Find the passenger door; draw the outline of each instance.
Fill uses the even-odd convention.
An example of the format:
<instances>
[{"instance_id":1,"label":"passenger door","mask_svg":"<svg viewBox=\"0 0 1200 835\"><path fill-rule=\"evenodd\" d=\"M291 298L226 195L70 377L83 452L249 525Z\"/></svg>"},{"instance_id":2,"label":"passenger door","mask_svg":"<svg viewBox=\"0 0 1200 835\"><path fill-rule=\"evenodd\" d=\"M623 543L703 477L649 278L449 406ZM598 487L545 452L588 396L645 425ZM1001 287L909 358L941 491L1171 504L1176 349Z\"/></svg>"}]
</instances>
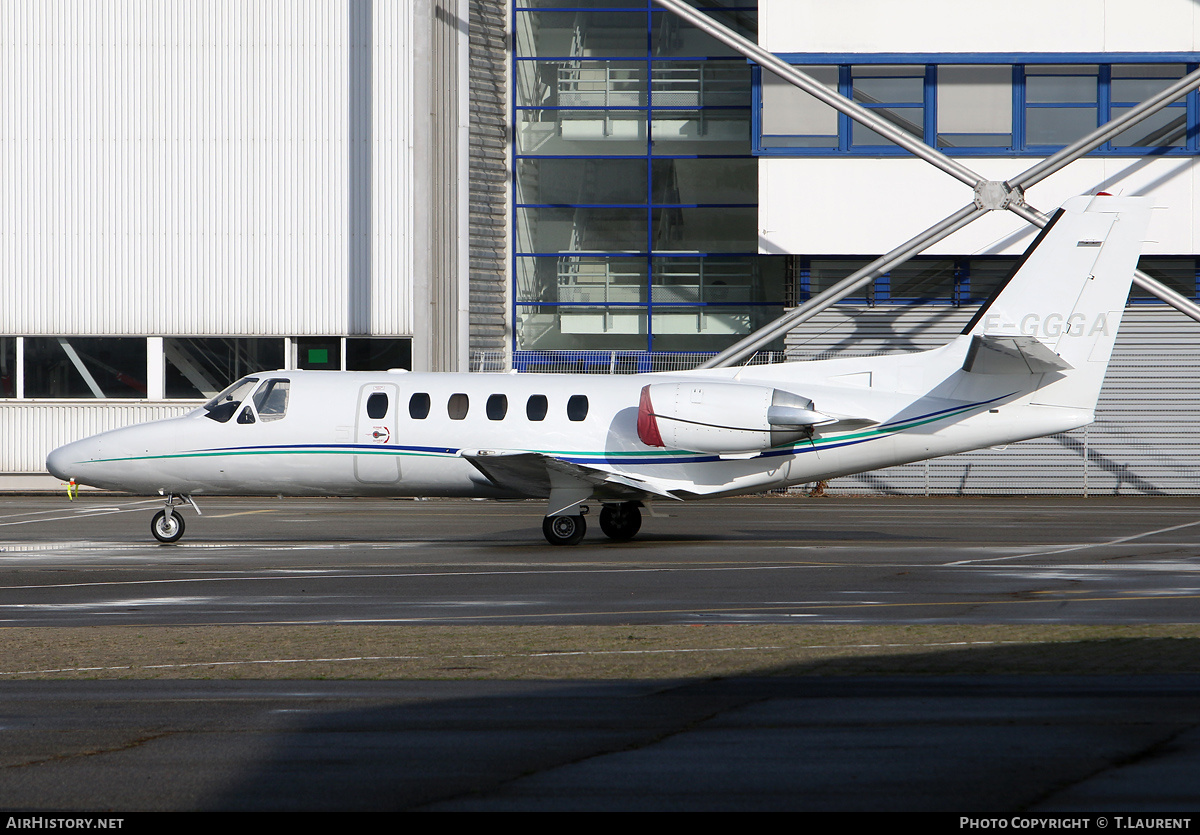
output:
<instances>
[{"instance_id":1,"label":"passenger door","mask_svg":"<svg viewBox=\"0 0 1200 835\"><path fill-rule=\"evenodd\" d=\"M360 391L356 430L355 476L359 482L377 484L397 483L401 478L400 459L396 446L398 387L393 384L380 383L364 385Z\"/></svg>"}]
</instances>

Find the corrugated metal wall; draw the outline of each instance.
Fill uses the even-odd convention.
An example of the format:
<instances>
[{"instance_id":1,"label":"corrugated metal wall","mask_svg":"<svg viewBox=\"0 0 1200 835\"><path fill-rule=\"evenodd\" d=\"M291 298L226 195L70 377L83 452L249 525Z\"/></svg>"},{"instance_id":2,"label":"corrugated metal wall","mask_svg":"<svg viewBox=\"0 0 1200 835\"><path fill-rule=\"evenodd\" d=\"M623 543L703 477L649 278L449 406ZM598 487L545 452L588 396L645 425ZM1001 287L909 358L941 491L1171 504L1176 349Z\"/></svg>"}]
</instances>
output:
<instances>
[{"instance_id":1,"label":"corrugated metal wall","mask_svg":"<svg viewBox=\"0 0 1200 835\"><path fill-rule=\"evenodd\" d=\"M1164 305L1138 305L1127 308L1098 406L1096 422L1085 429L1016 444L1002 450L983 450L837 479L830 484L831 492L875 492L905 494L963 494L1200 495L1200 325ZM786 339L790 357L815 359L937 347L959 333L976 308L943 306L873 307L837 305L794 330Z\"/></svg>"},{"instance_id":2,"label":"corrugated metal wall","mask_svg":"<svg viewBox=\"0 0 1200 835\"><path fill-rule=\"evenodd\" d=\"M45 473L45 456L57 447L94 434L142 422L180 416L197 407L198 403L82 403L70 401L55 403L0 402L0 438L21 440L20 444L4 444L3 457L0 461L0 473Z\"/></svg>"},{"instance_id":3,"label":"corrugated metal wall","mask_svg":"<svg viewBox=\"0 0 1200 835\"><path fill-rule=\"evenodd\" d=\"M364 331L361 304L369 297L373 332L392 335L412 333L410 270L405 268L412 164L408 86L412 83L408 4L306 0L219 0L177 3L136 0L46 0L0 4L0 261L0 334L193 335L338 334ZM375 235L375 247L351 249L352 231ZM377 216L366 226L360 214L369 206ZM360 292L372 270L383 278Z\"/></svg>"},{"instance_id":4,"label":"corrugated metal wall","mask_svg":"<svg viewBox=\"0 0 1200 835\"><path fill-rule=\"evenodd\" d=\"M507 108L507 0L470 0L470 74L471 96L470 139L470 351L507 351L509 346L507 318L507 189L508 185Z\"/></svg>"}]
</instances>

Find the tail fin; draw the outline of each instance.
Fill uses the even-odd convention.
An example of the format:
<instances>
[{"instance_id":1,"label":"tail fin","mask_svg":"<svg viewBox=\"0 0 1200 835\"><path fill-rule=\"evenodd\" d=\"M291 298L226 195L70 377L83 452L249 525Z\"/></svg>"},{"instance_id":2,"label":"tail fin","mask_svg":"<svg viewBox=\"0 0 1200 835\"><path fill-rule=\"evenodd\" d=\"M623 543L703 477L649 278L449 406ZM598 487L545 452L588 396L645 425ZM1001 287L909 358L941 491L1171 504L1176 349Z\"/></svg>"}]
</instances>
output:
<instances>
[{"instance_id":1,"label":"tail fin","mask_svg":"<svg viewBox=\"0 0 1200 835\"><path fill-rule=\"evenodd\" d=\"M1101 195L1072 198L1061 207L1025 254L1012 275L970 321L963 333L982 338L977 343L1016 338L1025 344L1025 353L1054 352L1063 370L1040 369L1054 374L1029 398L1031 403L1093 410L1100 391L1140 253L1151 209L1147 198Z\"/></svg>"}]
</instances>

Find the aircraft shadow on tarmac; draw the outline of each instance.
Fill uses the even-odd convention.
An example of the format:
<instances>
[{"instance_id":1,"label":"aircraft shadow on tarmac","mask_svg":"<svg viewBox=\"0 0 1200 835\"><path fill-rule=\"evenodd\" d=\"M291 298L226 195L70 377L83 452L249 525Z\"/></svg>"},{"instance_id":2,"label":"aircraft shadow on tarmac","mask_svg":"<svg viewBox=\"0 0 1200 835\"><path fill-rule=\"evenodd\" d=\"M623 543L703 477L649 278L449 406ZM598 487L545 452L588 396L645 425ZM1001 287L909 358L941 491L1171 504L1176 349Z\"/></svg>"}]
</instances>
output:
<instances>
[{"instance_id":1,"label":"aircraft shadow on tarmac","mask_svg":"<svg viewBox=\"0 0 1200 835\"><path fill-rule=\"evenodd\" d=\"M767 667L737 677L609 681L498 681L12 682L33 710L64 710L65 697L79 692L86 723L141 709L154 732L121 724L138 742L79 757L45 756L46 733L38 731L40 762L12 771L6 806L71 809L72 780L85 783L92 802L111 809L296 810L665 810L936 811L960 814L1077 813L1194 810L1194 764L1200 751L1200 640L1126 639L928 650ZM34 689L49 687L55 698L34 698ZM11 723L23 719L11 701Z\"/></svg>"},{"instance_id":2,"label":"aircraft shadow on tarmac","mask_svg":"<svg viewBox=\"0 0 1200 835\"><path fill-rule=\"evenodd\" d=\"M493 810L657 810L926 811L1010 814L1033 810L1071 812L1195 809L1194 766L1200 747L1200 640L1134 639L931 651L900 656L878 655L764 669L752 676L669 682L561 682L493 695L316 715L210 802L215 809L310 808Z\"/></svg>"}]
</instances>

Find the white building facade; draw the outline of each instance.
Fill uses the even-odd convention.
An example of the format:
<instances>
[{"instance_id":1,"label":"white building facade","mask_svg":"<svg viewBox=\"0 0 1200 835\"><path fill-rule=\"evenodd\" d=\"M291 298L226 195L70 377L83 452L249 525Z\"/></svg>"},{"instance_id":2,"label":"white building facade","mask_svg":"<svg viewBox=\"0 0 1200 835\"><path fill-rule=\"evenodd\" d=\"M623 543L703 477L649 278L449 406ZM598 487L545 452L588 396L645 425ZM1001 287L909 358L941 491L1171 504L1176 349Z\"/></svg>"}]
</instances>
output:
<instances>
[{"instance_id":1,"label":"white building facade","mask_svg":"<svg viewBox=\"0 0 1200 835\"><path fill-rule=\"evenodd\" d=\"M1188 0L1056 0L962 3L951 0L893 3L886 0L762 0L759 6L760 41L767 49L989 179L1004 182L1200 66L1200 10ZM833 485L842 490L947 493L1191 494L1200 491L1196 473L1200 368L1200 325L1134 288L1094 425L1067 435L868 474ZM759 251L793 258L793 299L799 302L972 202L972 189L765 72L755 71L754 149L759 161ZM788 354L803 357L931 347L955 335L1038 231L1011 212L995 211L940 242L844 304L840 304L788 334ZM1157 206L1140 268L1193 301L1197 298L1200 206L1197 191L1200 100L1193 92L1028 190L1027 202L1046 213L1072 195L1102 190L1153 197Z\"/></svg>"},{"instance_id":2,"label":"white building facade","mask_svg":"<svg viewBox=\"0 0 1200 835\"><path fill-rule=\"evenodd\" d=\"M95 431L182 412L248 371L269 368L465 368L468 354L470 165L467 0L213 0L209 2L33 0L0 6L0 400L0 475L38 473L48 448Z\"/></svg>"}]
</instances>

